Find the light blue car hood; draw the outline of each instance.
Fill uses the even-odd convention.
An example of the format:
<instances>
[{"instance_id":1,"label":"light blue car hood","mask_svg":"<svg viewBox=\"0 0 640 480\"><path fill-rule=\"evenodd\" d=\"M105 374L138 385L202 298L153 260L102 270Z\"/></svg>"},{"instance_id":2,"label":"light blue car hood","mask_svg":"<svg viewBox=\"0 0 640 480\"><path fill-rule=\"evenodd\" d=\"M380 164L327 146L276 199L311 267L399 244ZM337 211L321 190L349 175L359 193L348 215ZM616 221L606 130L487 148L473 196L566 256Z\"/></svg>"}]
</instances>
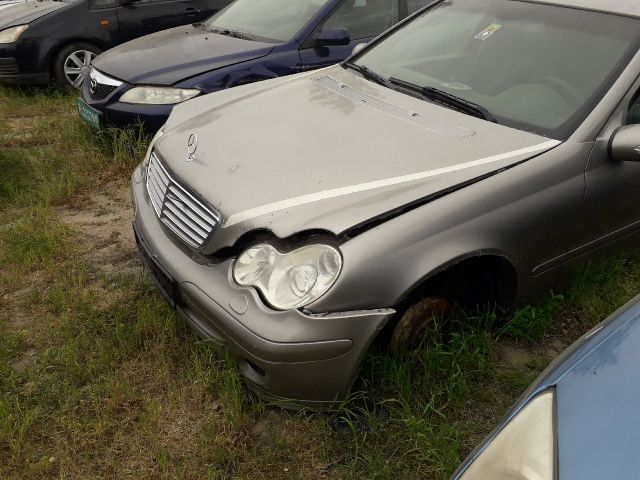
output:
<instances>
[{"instance_id":1,"label":"light blue car hood","mask_svg":"<svg viewBox=\"0 0 640 480\"><path fill-rule=\"evenodd\" d=\"M452 478L458 480L464 471L511 419L517 415L532 400L546 390L556 388L559 480L574 480L635 479L640 478L640 295L584 336L558 357L521 398L484 442L464 461Z\"/></svg>"},{"instance_id":2,"label":"light blue car hood","mask_svg":"<svg viewBox=\"0 0 640 480\"><path fill-rule=\"evenodd\" d=\"M615 322L595 337L593 350L575 364L556 384L558 416L559 468L560 479L625 479L640 478L640 304L634 309Z\"/></svg>"}]
</instances>

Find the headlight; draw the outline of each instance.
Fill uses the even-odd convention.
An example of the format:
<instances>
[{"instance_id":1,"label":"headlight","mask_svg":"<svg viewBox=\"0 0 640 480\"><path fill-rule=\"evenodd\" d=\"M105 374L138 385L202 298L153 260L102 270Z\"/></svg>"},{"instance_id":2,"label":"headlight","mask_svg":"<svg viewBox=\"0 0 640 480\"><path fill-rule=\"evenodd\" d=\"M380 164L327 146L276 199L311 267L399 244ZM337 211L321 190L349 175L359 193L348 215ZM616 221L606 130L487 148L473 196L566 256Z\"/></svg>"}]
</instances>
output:
<instances>
[{"instance_id":1,"label":"headlight","mask_svg":"<svg viewBox=\"0 0 640 480\"><path fill-rule=\"evenodd\" d=\"M7 44L11 43L16 42L21 35L28 29L28 25L21 25L5 29L0 32L0 44Z\"/></svg>"},{"instance_id":2,"label":"headlight","mask_svg":"<svg viewBox=\"0 0 640 480\"><path fill-rule=\"evenodd\" d=\"M202 92L197 89L183 89L168 87L141 86L133 88L124 93L120 99L120 102L134 104L148 104L159 105L174 104L181 103L198 95Z\"/></svg>"},{"instance_id":3,"label":"headlight","mask_svg":"<svg viewBox=\"0 0 640 480\"><path fill-rule=\"evenodd\" d=\"M459 480L495 479L508 480L552 480L556 478L555 455L556 445L554 411L554 391L549 391L537 397L509 422L477 457L463 473Z\"/></svg>"},{"instance_id":4,"label":"headlight","mask_svg":"<svg viewBox=\"0 0 640 480\"><path fill-rule=\"evenodd\" d=\"M339 276L342 266L342 258L339 252L333 247L319 244L306 246L288 253L281 253L269 244L262 244L250 248L240 255L234 264L233 275L236 282L241 285L254 287L260 290L269 304L278 310L287 310L305 306L316 300L329 290Z\"/></svg>"}]
</instances>

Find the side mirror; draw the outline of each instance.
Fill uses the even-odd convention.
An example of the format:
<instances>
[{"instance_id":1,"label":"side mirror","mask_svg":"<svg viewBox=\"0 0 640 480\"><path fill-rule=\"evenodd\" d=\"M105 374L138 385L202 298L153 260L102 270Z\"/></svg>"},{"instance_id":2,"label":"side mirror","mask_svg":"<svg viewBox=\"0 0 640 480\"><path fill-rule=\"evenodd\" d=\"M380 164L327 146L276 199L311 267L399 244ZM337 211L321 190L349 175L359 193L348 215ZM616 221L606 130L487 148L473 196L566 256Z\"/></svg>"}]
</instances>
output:
<instances>
[{"instance_id":1,"label":"side mirror","mask_svg":"<svg viewBox=\"0 0 640 480\"><path fill-rule=\"evenodd\" d=\"M640 162L640 125L632 125L619 128L614 132L609 143L609 155L615 160L622 162Z\"/></svg>"},{"instance_id":2,"label":"side mirror","mask_svg":"<svg viewBox=\"0 0 640 480\"><path fill-rule=\"evenodd\" d=\"M323 29L315 38L315 42L317 46L342 46L347 45L351 42L349 30L341 27L332 27Z\"/></svg>"},{"instance_id":3,"label":"side mirror","mask_svg":"<svg viewBox=\"0 0 640 480\"><path fill-rule=\"evenodd\" d=\"M358 53L362 50L367 46L367 43L359 43L353 48L352 55L354 55Z\"/></svg>"}]
</instances>

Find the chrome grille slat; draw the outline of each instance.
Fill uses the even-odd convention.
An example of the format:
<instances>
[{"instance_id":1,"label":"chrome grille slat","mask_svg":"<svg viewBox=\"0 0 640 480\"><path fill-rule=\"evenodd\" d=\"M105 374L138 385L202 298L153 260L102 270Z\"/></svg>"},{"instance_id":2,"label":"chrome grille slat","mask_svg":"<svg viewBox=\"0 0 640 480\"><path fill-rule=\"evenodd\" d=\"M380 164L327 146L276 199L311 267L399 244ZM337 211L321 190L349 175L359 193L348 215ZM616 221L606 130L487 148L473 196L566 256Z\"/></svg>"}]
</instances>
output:
<instances>
[{"instance_id":1,"label":"chrome grille slat","mask_svg":"<svg viewBox=\"0 0 640 480\"><path fill-rule=\"evenodd\" d=\"M190 200L178 190L170 188L171 193L175 195L183 202L190 207L191 211L196 214L205 222L210 225L215 224L216 220L213 216L210 215Z\"/></svg>"},{"instance_id":2,"label":"chrome grille slat","mask_svg":"<svg viewBox=\"0 0 640 480\"><path fill-rule=\"evenodd\" d=\"M195 248L200 249L220 223L220 215L212 208L199 201L188 192L163 166L154 152L152 152L148 163L146 184L151 203L159 218L176 236L190 246Z\"/></svg>"},{"instance_id":3,"label":"chrome grille slat","mask_svg":"<svg viewBox=\"0 0 640 480\"><path fill-rule=\"evenodd\" d=\"M164 210L163 215L175 229L177 229L185 235L190 239L190 243L197 245L202 242L203 238L199 237L197 233L189 229L190 228L175 215L169 210Z\"/></svg>"},{"instance_id":4,"label":"chrome grille slat","mask_svg":"<svg viewBox=\"0 0 640 480\"><path fill-rule=\"evenodd\" d=\"M162 199L165 197L167 189L166 186L164 186L160 185L158 179L153 176L150 176L149 179L152 186L155 190L161 200L160 203L162 203Z\"/></svg>"},{"instance_id":5,"label":"chrome grille slat","mask_svg":"<svg viewBox=\"0 0 640 480\"><path fill-rule=\"evenodd\" d=\"M159 178L158 179L162 184L165 188L169 186L170 182L169 178L164 174L163 170L154 165L154 169L155 169L157 173Z\"/></svg>"},{"instance_id":6,"label":"chrome grille slat","mask_svg":"<svg viewBox=\"0 0 640 480\"><path fill-rule=\"evenodd\" d=\"M162 206L162 197L159 193L156 188L153 184L150 184L148 189L153 206L157 214L159 215L161 214Z\"/></svg>"},{"instance_id":7,"label":"chrome grille slat","mask_svg":"<svg viewBox=\"0 0 640 480\"><path fill-rule=\"evenodd\" d=\"M207 231L203 229L194 222L189 219L185 216L181 217L177 217L179 221L186 225L193 231L201 237L205 239L207 235ZM168 200L165 204L165 208L169 210L172 214L177 216L185 212L180 212L179 208L170 202ZM170 212L165 212L168 214Z\"/></svg>"},{"instance_id":8,"label":"chrome grille slat","mask_svg":"<svg viewBox=\"0 0 640 480\"><path fill-rule=\"evenodd\" d=\"M199 216L190 211L183 209L182 213L184 213L186 217L188 217L189 221L194 223L198 228L204 232L207 232L211 228L211 224L204 221L199 218ZM171 203L167 202L167 206L171 206ZM174 200L172 203L176 203ZM175 206L174 208L180 208Z\"/></svg>"}]
</instances>

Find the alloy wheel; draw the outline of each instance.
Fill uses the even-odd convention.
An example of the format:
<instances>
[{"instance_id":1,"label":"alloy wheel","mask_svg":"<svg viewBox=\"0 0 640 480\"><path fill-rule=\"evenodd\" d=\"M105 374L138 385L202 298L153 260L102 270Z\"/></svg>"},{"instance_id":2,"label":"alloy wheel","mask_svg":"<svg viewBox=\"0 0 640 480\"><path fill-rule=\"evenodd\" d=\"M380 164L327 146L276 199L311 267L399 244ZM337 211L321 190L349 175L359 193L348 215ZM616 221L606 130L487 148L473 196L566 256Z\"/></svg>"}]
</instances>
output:
<instances>
[{"instance_id":1,"label":"alloy wheel","mask_svg":"<svg viewBox=\"0 0 640 480\"><path fill-rule=\"evenodd\" d=\"M92 62L96 56L96 53L86 50L79 50L73 52L68 55L64 62L63 70L67 82L75 88L80 88L89 73L90 67Z\"/></svg>"}]
</instances>

